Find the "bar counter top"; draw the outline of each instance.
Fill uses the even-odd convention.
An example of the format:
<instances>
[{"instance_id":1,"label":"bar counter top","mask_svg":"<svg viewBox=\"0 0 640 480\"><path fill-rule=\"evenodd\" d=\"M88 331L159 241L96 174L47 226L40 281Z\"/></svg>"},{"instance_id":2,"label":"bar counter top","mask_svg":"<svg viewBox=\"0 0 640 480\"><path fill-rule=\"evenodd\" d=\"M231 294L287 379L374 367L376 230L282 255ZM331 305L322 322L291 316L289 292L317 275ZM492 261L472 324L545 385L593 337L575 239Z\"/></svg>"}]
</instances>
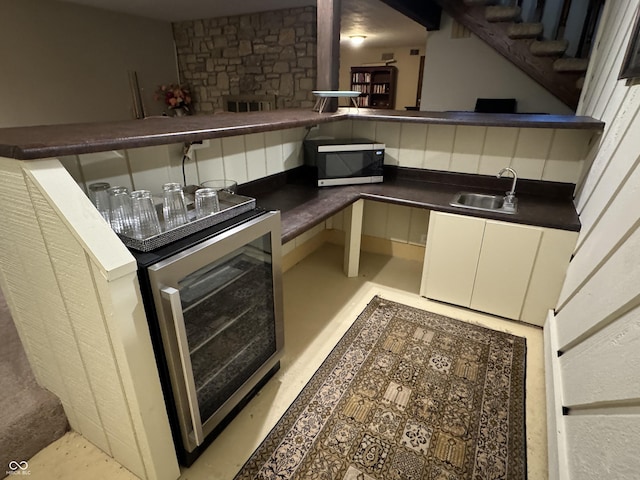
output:
<instances>
[{"instance_id":1,"label":"bar counter top","mask_svg":"<svg viewBox=\"0 0 640 480\"><path fill-rule=\"evenodd\" d=\"M346 108L340 108L337 112L320 114L311 110L291 109L258 112L205 114L182 117L151 117L140 120L111 122L0 128L0 156L21 160L26 160L175 143L200 141L208 139L308 126L347 119L415 123L526 128L581 129L601 132L605 124L590 117L562 115L526 114L493 114L466 112L442 112L398 111Z\"/></svg>"}]
</instances>

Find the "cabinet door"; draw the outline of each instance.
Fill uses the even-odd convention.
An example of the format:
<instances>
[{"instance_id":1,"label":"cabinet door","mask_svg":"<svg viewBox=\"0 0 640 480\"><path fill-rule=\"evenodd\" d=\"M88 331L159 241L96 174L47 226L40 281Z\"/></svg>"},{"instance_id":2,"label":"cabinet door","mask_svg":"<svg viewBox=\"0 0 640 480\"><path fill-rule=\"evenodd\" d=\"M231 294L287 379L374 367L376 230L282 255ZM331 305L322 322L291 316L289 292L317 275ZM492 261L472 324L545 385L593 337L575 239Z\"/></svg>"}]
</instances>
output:
<instances>
[{"instance_id":1,"label":"cabinet door","mask_svg":"<svg viewBox=\"0 0 640 480\"><path fill-rule=\"evenodd\" d=\"M484 236L475 278L475 282L470 307L474 309L513 319L519 319L536 258L542 234L541 228L491 221L486 221Z\"/></svg>"},{"instance_id":2,"label":"cabinet door","mask_svg":"<svg viewBox=\"0 0 640 480\"><path fill-rule=\"evenodd\" d=\"M520 319L525 322L537 325L543 326L549 310L556 307L570 260L578 238L577 232L544 228L543 234L527 293Z\"/></svg>"},{"instance_id":3,"label":"cabinet door","mask_svg":"<svg viewBox=\"0 0 640 480\"><path fill-rule=\"evenodd\" d=\"M483 238L485 220L481 219L437 212L432 212L430 216L420 294L429 298L467 307L469 307L474 286L474 279Z\"/></svg>"}]
</instances>

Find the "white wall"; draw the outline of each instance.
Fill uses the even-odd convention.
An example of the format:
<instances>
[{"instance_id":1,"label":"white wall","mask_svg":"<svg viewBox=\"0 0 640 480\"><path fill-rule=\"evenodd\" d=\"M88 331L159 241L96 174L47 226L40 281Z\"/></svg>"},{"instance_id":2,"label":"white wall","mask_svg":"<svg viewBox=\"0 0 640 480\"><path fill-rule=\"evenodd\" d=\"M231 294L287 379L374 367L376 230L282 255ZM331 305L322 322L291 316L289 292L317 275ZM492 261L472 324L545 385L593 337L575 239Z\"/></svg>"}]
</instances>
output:
<instances>
[{"instance_id":1,"label":"white wall","mask_svg":"<svg viewBox=\"0 0 640 480\"><path fill-rule=\"evenodd\" d=\"M518 103L518 112L566 114L573 114L572 110L472 33L468 38L451 39L452 18L443 13L440 30L428 33L426 48L425 69L423 81L421 111L474 111L476 98L516 98Z\"/></svg>"},{"instance_id":2,"label":"white wall","mask_svg":"<svg viewBox=\"0 0 640 480\"><path fill-rule=\"evenodd\" d=\"M617 79L630 37L638 0L624 2L607 2L578 113L600 119L607 124L601 141L591 152L592 166L578 193L577 208L583 225L575 254L567 273L555 318L551 318L547 327L562 355L554 360L556 351L549 352L549 364L556 363L557 394L562 405L569 408L569 415L557 415L558 450L549 454L559 456L557 464L551 464L551 478L567 478L583 480L610 478L621 479L638 478L640 463L637 447L640 443L640 299L640 163L640 87Z\"/></svg>"},{"instance_id":3,"label":"white wall","mask_svg":"<svg viewBox=\"0 0 640 480\"><path fill-rule=\"evenodd\" d=\"M367 63L381 62L382 53L393 53L397 62L392 64L398 68L397 91L395 105L395 110L404 110L404 106L414 106L416 101L420 61L420 55L424 55L424 47L411 46L376 48L368 48L364 46L355 48L346 43L342 43L340 52L339 90L351 90L350 83L350 66L361 66ZM410 55L411 49L419 49L419 55ZM340 103L346 105L344 100Z\"/></svg>"},{"instance_id":4,"label":"white wall","mask_svg":"<svg viewBox=\"0 0 640 480\"><path fill-rule=\"evenodd\" d=\"M151 97L158 84L175 81L177 76L171 24L50 0L2 0L0 19L0 57L2 61L2 74L0 78L0 89L3 93L0 111L0 127L64 123L124 120L133 118L128 70L137 71L140 84L144 90L145 105L151 114L159 114L163 107Z\"/></svg>"}]
</instances>

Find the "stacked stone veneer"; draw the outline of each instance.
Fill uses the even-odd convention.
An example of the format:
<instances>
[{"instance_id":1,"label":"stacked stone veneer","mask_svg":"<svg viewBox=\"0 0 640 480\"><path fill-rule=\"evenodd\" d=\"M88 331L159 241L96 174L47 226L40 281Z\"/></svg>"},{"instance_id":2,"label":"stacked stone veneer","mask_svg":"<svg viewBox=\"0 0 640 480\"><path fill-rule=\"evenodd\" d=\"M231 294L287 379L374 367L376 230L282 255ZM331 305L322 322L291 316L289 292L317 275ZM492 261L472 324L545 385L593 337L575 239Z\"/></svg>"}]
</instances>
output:
<instances>
[{"instance_id":1,"label":"stacked stone veneer","mask_svg":"<svg viewBox=\"0 0 640 480\"><path fill-rule=\"evenodd\" d=\"M315 89L316 77L316 8L312 6L245 15L179 22L172 25L176 43L179 68L182 82L190 86L194 94L196 111L206 113L223 110L222 95L277 95L277 108L299 107L304 108L313 106L314 100L311 91Z\"/></svg>"}]
</instances>

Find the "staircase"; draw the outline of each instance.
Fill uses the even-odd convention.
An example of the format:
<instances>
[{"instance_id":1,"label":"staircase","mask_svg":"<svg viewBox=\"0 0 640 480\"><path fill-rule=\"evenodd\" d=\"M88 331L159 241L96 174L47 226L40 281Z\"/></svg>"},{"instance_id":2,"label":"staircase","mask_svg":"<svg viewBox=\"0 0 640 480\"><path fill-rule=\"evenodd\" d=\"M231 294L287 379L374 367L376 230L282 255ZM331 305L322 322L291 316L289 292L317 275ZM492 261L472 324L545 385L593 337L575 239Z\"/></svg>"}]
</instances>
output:
<instances>
[{"instance_id":1,"label":"staircase","mask_svg":"<svg viewBox=\"0 0 640 480\"><path fill-rule=\"evenodd\" d=\"M555 33L545 38L544 25L539 22L526 22L522 20L521 1L506 1L507 5L496 4L497 0L437 0L444 11L492 47L567 105L575 110L579 100L588 64L588 58L574 58L566 54L569 42L562 38L554 39ZM583 29L581 44L587 34L589 39L593 37L597 20L596 16L604 0L591 0L589 11L584 23L593 30ZM570 2L565 2L562 14L566 16Z\"/></svg>"},{"instance_id":2,"label":"staircase","mask_svg":"<svg viewBox=\"0 0 640 480\"><path fill-rule=\"evenodd\" d=\"M26 475L17 465L27 461L39 451L62 436L68 429L67 419L59 399L51 393L37 384L31 369L3 295L0 290L0 412L0 473L3 477L9 473Z\"/></svg>"}]
</instances>

